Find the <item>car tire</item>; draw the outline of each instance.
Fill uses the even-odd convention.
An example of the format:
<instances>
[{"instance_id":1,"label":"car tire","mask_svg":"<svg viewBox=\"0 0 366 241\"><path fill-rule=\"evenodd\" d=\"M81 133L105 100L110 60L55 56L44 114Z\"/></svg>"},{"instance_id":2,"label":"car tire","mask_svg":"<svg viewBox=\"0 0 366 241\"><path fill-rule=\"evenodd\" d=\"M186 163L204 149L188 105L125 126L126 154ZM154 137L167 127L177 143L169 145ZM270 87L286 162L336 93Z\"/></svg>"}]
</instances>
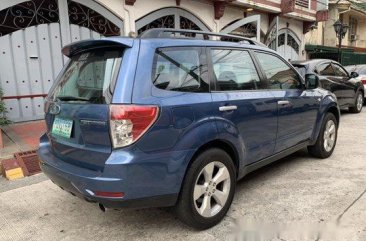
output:
<instances>
[{"instance_id":1,"label":"car tire","mask_svg":"<svg viewBox=\"0 0 366 241\"><path fill-rule=\"evenodd\" d=\"M362 110L364 102L364 97L362 93L363 92L358 91L356 96L355 105L355 106L349 108L349 111L352 113L360 113Z\"/></svg>"},{"instance_id":2,"label":"car tire","mask_svg":"<svg viewBox=\"0 0 366 241\"><path fill-rule=\"evenodd\" d=\"M234 196L236 183L236 175L235 166L230 156L223 150L216 148L212 148L201 153L195 158L187 171L175 210L179 219L186 224L194 228L202 230L209 228L217 224L223 219L230 207Z\"/></svg>"},{"instance_id":3,"label":"car tire","mask_svg":"<svg viewBox=\"0 0 366 241\"><path fill-rule=\"evenodd\" d=\"M336 145L338 133L338 122L334 114L328 112L325 116L322 124L321 129L316 142L315 145L309 146L308 147L308 152L313 156L319 158L323 158L321 159L327 158L332 155L333 152Z\"/></svg>"}]
</instances>

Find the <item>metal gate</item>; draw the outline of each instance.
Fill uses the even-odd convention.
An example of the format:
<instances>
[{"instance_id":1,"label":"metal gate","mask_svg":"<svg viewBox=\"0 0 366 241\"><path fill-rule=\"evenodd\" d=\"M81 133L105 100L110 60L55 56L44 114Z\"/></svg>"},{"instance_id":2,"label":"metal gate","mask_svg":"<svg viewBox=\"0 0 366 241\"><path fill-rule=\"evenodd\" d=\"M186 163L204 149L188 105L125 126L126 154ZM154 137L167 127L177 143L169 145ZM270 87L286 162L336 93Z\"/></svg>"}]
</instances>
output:
<instances>
[{"instance_id":1,"label":"metal gate","mask_svg":"<svg viewBox=\"0 0 366 241\"><path fill-rule=\"evenodd\" d=\"M277 51L281 56L288 60L298 60L300 55L301 40L291 29L285 28L279 29L279 17L275 17L272 21L265 37L264 43L270 48Z\"/></svg>"},{"instance_id":2,"label":"metal gate","mask_svg":"<svg viewBox=\"0 0 366 241\"><path fill-rule=\"evenodd\" d=\"M4 92L4 99L8 112L7 117L14 122L26 121L44 118L43 107L44 98L67 59L61 55L61 48L71 42L104 36L122 35L123 31L123 21L102 6L93 1L83 0L34 0L30 1L9 0L0 2L0 82Z\"/></svg>"}]
</instances>

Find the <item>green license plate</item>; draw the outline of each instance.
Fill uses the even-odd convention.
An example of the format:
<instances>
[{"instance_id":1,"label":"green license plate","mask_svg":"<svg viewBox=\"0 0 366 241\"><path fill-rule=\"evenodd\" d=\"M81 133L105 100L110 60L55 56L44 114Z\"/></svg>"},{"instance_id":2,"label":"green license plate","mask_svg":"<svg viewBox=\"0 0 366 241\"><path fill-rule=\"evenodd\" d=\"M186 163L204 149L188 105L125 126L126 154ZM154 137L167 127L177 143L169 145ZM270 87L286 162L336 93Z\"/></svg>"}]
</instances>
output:
<instances>
[{"instance_id":1,"label":"green license plate","mask_svg":"<svg viewBox=\"0 0 366 241\"><path fill-rule=\"evenodd\" d=\"M51 133L55 135L62 136L60 137L70 138L72 130L73 122L72 120L61 119L61 118L56 117L54 121Z\"/></svg>"}]
</instances>

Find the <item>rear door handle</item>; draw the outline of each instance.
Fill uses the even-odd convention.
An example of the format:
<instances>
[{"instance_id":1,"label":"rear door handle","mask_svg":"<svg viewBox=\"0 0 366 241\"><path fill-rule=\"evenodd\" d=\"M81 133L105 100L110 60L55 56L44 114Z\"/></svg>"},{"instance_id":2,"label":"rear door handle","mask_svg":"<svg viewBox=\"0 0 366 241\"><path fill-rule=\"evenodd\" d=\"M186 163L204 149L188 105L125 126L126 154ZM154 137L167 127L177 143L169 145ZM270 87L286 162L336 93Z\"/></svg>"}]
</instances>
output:
<instances>
[{"instance_id":1,"label":"rear door handle","mask_svg":"<svg viewBox=\"0 0 366 241\"><path fill-rule=\"evenodd\" d=\"M279 104L277 105L290 105L290 101L286 100L284 100L276 102Z\"/></svg>"},{"instance_id":2,"label":"rear door handle","mask_svg":"<svg viewBox=\"0 0 366 241\"><path fill-rule=\"evenodd\" d=\"M223 112L228 111L230 111L237 110L237 106L221 106L220 108L219 106L219 111Z\"/></svg>"}]
</instances>

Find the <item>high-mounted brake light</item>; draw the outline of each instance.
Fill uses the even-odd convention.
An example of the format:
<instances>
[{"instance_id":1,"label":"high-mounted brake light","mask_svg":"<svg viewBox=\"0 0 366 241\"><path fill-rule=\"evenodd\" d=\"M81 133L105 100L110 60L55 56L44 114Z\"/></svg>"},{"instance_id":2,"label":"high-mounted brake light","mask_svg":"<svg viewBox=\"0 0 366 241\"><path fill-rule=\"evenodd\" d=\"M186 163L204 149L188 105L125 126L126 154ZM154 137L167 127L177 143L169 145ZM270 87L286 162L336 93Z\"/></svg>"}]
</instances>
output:
<instances>
[{"instance_id":1,"label":"high-mounted brake light","mask_svg":"<svg viewBox=\"0 0 366 241\"><path fill-rule=\"evenodd\" d=\"M113 146L115 148L127 146L135 142L153 125L157 118L159 113L159 108L156 106L127 105L126 105L110 105L110 129Z\"/></svg>"}]
</instances>

